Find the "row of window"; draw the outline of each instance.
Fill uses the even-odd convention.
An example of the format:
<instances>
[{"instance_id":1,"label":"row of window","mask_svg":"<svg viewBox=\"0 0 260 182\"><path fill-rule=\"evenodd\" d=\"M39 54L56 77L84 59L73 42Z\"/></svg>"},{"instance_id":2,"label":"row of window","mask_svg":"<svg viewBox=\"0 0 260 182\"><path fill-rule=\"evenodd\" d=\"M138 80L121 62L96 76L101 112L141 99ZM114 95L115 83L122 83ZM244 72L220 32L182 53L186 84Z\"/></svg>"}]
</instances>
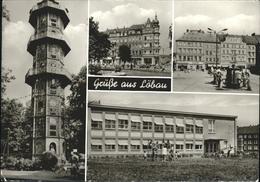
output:
<instances>
[{"instance_id":1,"label":"row of window","mask_svg":"<svg viewBox=\"0 0 260 182\"><path fill-rule=\"evenodd\" d=\"M187 133L195 133L202 134L203 132L203 127L197 126L196 125L194 130L194 125L192 125L186 124L186 125L185 129ZM118 129L121 129L128 130L129 124L128 120L123 120L119 119L118 122ZM105 122L105 129L115 129L116 127L116 121L114 120L110 120L106 119ZM91 123L91 128L94 129L102 130L102 121L98 121L92 120ZM147 122L143 121L143 124L142 129L145 131L152 131L152 122ZM141 130L141 123L139 122L131 122L131 130ZM154 124L154 131L157 132L164 132L164 125L162 125ZM165 132L174 132L174 125L167 125L166 123L165 128ZM184 133L184 127L182 126L176 126L176 133Z\"/></svg>"},{"instance_id":2,"label":"row of window","mask_svg":"<svg viewBox=\"0 0 260 182\"><path fill-rule=\"evenodd\" d=\"M258 144L258 140L247 140L249 141L245 140L242 142L245 144Z\"/></svg>"},{"instance_id":3,"label":"row of window","mask_svg":"<svg viewBox=\"0 0 260 182\"><path fill-rule=\"evenodd\" d=\"M258 138L258 134L247 134L241 135L240 133L239 138L246 138L244 139L249 138Z\"/></svg>"},{"instance_id":4,"label":"row of window","mask_svg":"<svg viewBox=\"0 0 260 182\"><path fill-rule=\"evenodd\" d=\"M251 145L247 146L244 146L243 149L246 150L258 150L258 146L257 145L253 146L249 146Z\"/></svg>"},{"instance_id":5,"label":"row of window","mask_svg":"<svg viewBox=\"0 0 260 182\"><path fill-rule=\"evenodd\" d=\"M186 150L202 150L202 146L201 144L197 145L190 144L182 145L184 144L176 144L175 147L176 150L184 150L184 146ZM116 151L116 145L112 144L105 144L105 151ZM100 145L91 145L91 150L94 151L102 151L103 145L99 144ZM118 151L128 151L129 146L127 145L118 145ZM141 146L139 145L130 145L130 150L133 151L139 151L141 150ZM148 145L143 145L143 150L147 150L149 148ZM172 143L171 147L174 146ZM162 147L160 146L159 148L161 149Z\"/></svg>"}]
</instances>

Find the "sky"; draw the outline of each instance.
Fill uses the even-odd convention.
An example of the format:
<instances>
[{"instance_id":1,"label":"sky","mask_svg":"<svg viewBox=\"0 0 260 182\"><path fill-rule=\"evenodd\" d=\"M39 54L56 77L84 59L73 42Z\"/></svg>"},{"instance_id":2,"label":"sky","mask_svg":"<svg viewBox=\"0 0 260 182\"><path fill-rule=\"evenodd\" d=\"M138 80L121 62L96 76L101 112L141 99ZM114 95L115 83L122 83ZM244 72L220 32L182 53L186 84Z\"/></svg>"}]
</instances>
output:
<instances>
[{"instance_id":1,"label":"sky","mask_svg":"<svg viewBox=\"0 0 260 182\"><path fill-rule=\"evenodd\" d=\"M90 16L94 17L94 20L99 22L99 26L101 31L108 29L117 28L128 27L134 24L142 24L146 22L148 17L153 20L156 13L160 24L160 43L162 48L161 53L168 54L170 53L169 42L169 27L172 21L172 0L90 0L89 7L89 12Z\"/></svg>"},{"instance_id":2,"label":"sky","mask_svg":"<svg viewBox=\"0 0 260 182\"><path fill-rule=\"evenodd\" d=\"M31 94L31 87L25 83L25 74L27 73L28 69L32 67L33 57L26 51L29 38L34 32L34 30L28 22L29 18L29 10L40 0L6 0L5 3L10 13L11 22L3 21L2 38L2 66L12 70L12 74L17 78L10 83L9 82L6 93L8 98L17 98ZM77 74L82 66L86 64L87 27L87 20L88 22L87 13L88 5L87 1L81 0L59 0L62 6L66 7L69 11L70 19L70 23L65 29L64 33L68 40L71 50L64 60L66 69L73 74ZM20 100L23 103L31 99L27 97ZM66 93L69 93L69 85L66 89Z\"/></svg>"},{"instance_id":3,"label":"sky","mask_svg":"<svg viewBox=\"0 0 260 182\"><path fill-rule=\"evenodd\" d=\"M195 0L189 0L191 1L183 0L175 0L174 7L174 24L175 30L174 36L177 40L187 29L201 29L207 31L208 27L213 29L217 31L227 28L228 29L227 33L232 34L245 34L250 35L254 33L260 34L260 0L231 0L227 1L221 0L217 1L209 0L201 0L203 1Z\"/></svg>"},{"instance_id":4,"label":"sky","mask_svg":"<svg viewBox=\"0 0 260 182\"><path fill-rule=\"evenodd\" d=\"M238 116L238 126L243 126L254 125L259 124L259 95L241 95L219 94L202 94L166 93L139 93L129 92L125 93L119 92L89 92L89 101L96 101L100 100L102 105L110 105L132 107L168 110L178 111L195 112L215 114L233 115Z\"/></svg>"}]
</instances>

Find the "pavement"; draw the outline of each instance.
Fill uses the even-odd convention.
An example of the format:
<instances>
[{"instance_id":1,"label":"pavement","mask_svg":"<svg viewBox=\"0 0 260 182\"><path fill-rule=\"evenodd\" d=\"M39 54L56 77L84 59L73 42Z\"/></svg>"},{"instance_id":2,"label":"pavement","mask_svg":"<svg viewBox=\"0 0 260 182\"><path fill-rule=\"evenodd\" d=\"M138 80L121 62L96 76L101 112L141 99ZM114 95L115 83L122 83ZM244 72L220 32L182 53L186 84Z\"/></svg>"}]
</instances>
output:
<instances>
[{"instance_id":1,"label":"pavement","mask_svg":"<svg viewBox=\"0 0 260 182\"><path fill-rule=\"evenodd\" d=\"M191 71L190 73L186 73L182 71L177 71L173 72L173 91L182 92L209 92L228 93L232 93L255 94L259 94L259 84L260 76L251 74L250 77L250 84L252 88L252 91L249 91L245 89L247 88L237 89L230 89L228 88L218 89L217 86L210 83L213 79L213 76L208 74L207 71Z\"/></svg>"}]
</instances>

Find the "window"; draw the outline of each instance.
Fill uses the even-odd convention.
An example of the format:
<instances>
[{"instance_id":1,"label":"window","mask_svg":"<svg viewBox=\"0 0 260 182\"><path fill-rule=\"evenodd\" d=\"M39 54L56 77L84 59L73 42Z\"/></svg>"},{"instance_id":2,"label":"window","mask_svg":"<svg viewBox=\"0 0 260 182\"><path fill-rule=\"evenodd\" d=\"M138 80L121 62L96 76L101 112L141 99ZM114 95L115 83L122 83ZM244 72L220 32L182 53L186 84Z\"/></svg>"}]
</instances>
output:
<instances>
[{"instance_id":1,"label":"window","mask_svg":"<svg viewBox=\"0 0 260 182\"><path fill-rule=\"evenodd\" d=\"M143 130L148 130L146 131L152 130L152 122L145 122L144 120L143 125Z\"/></svg>"},{"instance_id":2,"label":"window","mask_svg":"<svg viewBox=\"0 0 260 182\"><path fill-rule=\"evenodd\" d=\"M244 135L244 138L247 138L247 135Z\"/></svg>"},{"instance_id":3,"label":"window","mask_svg":"<svg viewBox=\"0 0 260 182\"><path fill-rule=\"evenodd\" d=\"M252 141L250 140L248 140L248 144L252 144Z\"/></svg>"},{"instance_id":4,"label":"window","mask_svg":"<svg viewBox=\"0 0 260 182\"><path fill-rule=\"evenodd\" d=\"M50 126L49 124L49 130L50 136L57 136L57 119L55 118L50 118L49 122Z\"/></svg>"},{"instance_id":5,"label":"window","mask_svg":"<svg viewBox=\"0 0 260 182\"><path fill-rule=\"evenodd\" d=\"M203 132L203 127L196 126L196 133L198 134L202 134Z\"/></svg>"},{"instance_id":6,"label":"window","mask_svg":"<svg viewBox=\"0 0 260 182\"><path fill-rule=\"evenodd\" d=\"M124 120L120 119L119 121L118 119L118 128L121 129L128 129L128 120Z\"/></svg>"},{"instance_id":7,"label":"window","mask_svg":"<svg viewBox=\"0 0 260 182\"><path fill-rule=\"evenodd\" d=\"M118 150L120 151L124 150L122 151L128 150L128 145L118 145Z\"/></svg>"},{"instance_id":8,"label":"window","mask_svg":"<svg viewBox=\"0 0 260 182\"><path fill-rule=\"evenodd\" d=\"M166 132L174 132L174 126L172 125L165 125L165 128Z\"/></svg>"},{"instance_id":9,"label":"window","mask_svg":"<svg viewBox=\"0 0 260 182\"><path fill-rule=\"evenodd\" d=\"M211 133L215 133L214 127L215 121L216 120L209 120L208 123L208 132Z\"/></svg>"},{"instance_id":10,"label":"window","mask_svg":"<svg viewBox=\"0 0 260 182\"><path fill-rule=\"evenodd\" d=\"M183 150L183 145L181 144L176 144L176 149L178 149L181 150L179 149Z\"/></svg>"},{"instance_id":11,"label":"window","mask_svg":"<svg viewBox=\"0 0 260 182\"><path fill-rule=\"evenodd\" d=\"M105 145L105 150L110 151L116 150L115 149L115 145Z\"/></svg>"},{"instance_id":12,"label":"window","mask_svg":"<svg viewBox=\"0 0 260 182\"><path fill-rule=\"evenodd\" d=\"M176 126L176 133L184 133L184 127L178 126Z\"/></svg>"},{"instance_id":13,"label":"window","mask_svg":"<svg viewBox=\"0 0 260 182\"><path fill-rule=\"evenodd\" d=\"M131 145L131 150L140 150L140 145Z\"/></svg>"},{"instance_id":14,"label":"window","mask_svg":"<svg viewBox=\"0 0 260 182\"><path fill-rule=\"evenodd\" d=\"M189 133L193 133L194 132L193 127L193 125L186 124L186 132Z\"/></svg>"},{"instance_id":15,"label":"window","mask_svg":"<svg viewBox=\"0 0 260 182\"><path fill-rule=\"evenodd\" d=\"M248 135L248 138L251 138L251 135Z\"/></svg>"},{"instance_id":16,"label":"window","mask_svg":"<svg viewBox=\"0 0 260 182\"><path fill-rule=\"evenodd\" d=\"M91 150L94 151L102 151L102 145L91 145Z\"/></svg>"},{"instance_id":17,"label":"window","mask_svg":"<svg viewBox=\"0 0 260 182\"><path fill-rule=\"evenodd\" d=\"M254 150L258 150L258 146L254 146Z\"/></svg>"},{"instance_id":18,"label":"window","mask_svg":"<svg viewBox=\"0 0 260 182\"><path fill-rule=\"evenodd\" d=\"M155 132L163 132L163 125L159 125L155 124Z\"/></svg>"},{"instance_id":19,"label":"window","mask_svg":"<svg viewBox=\"0 0 260 182\"><path fill-rule=\"evenodd\" d=\"M101 130L102 128L102 121L98 121L92 120L91 123L91 127L92 129L96 129Z\"/></svg>"},{"instance_id":20,"label":"window","mask_svg":"<svg viewBox=\"0 0 260 182\"><path fill-rule=\"evenodd\" d=\"M246 144L247 144L247 141L245 139L243 143Z\"/></svg>"},{"instance_id":21,"label":"window","mask_svg":"<svg viewBox=\"0 0 260 182\"><path fill-rule=\"evenodd\" d=\"M258 141L256 140L252 141L255 143L253 144L258 144Z\"/></svg>"},{"instance_id":22,"label":"window","mask_svg":"<svg viewBox=\"0 0 260 182\"><path fill-rule=\"evenodd\" d=\"M248 146L248 150L252 150L252 146Z\"/></svg>"},{"instance_id":23,"label":"window","mask_svg":"<svg viewBox=\"0 0 260 182\"><path fill-rule=\"evenodd\" d=\"M192 150L193 148L193 144L186 144L186 150Z\"/></svg>"},{"instance_id":24,"label":"window","mask_svg":"<svg viewBox=\"0 0 260 182\"><path fill-rule=\"evenodd\" d=\"M139 122L131 122L131 129L134 130L140 130L140 127L141 123Z\"/></svg>"},{"instance_id":25,"label":"window","mask_svg":"<svg viewBox=\"0 0 260 182\"><path fill-rule=\"evenodd\" d=\"M106 118L105 123L105 128L108 129L115 129L115 120L107 120Z\"/></svg>"},{"instance_id":26,"label":"window","mask_svg":"<svg viewBox=\"0 0 260 182\"><path fill-rule=\"evenodd\" d=\"M202 145L195 145L195 149L197 150L201 150L202 149Z\"/></svg>"}]
</instances>

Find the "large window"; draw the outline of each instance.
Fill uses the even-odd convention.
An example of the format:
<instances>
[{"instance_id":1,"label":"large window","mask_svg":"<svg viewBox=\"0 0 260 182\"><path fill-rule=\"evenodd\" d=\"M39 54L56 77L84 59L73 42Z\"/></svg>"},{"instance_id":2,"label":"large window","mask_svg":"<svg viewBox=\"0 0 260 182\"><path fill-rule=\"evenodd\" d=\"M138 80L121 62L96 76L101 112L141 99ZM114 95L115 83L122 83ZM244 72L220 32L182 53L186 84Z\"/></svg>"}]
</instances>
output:
<instances>
[{"instance_id":1,"label":"large window","mask_svg":"<svg viewBox=\"0 0 260 182\"><path fill-rule=\"evenodd\" d=\"M105 122L105 129L115 129L115 120L110 120L106 119Z\"/></svg>"},{"instance_id":2,"label":"large window","mask_svg":"<svg viewBox=\"0 0 260 182\"><path fill-rule=\"evenodd\" d=\"M215 133L215 129L214 124L215 126L215 120L209 120L208 123L208 132L211 133Z\"/></svg>"},{"instance_id":3,"label":"large window","mask_svg":"<svg viewBox=\"0 0 260 182\"><path fill-rule=\"evenodd\" d=\"M179 150L183 150L183 144L176 144L176 149Z\"/></svg>"},{"instance_id":4,"label":"large window","mask_svg":"<svg viewBox=\"0 0 260 182\"><path fill-rule=\"evenodd\" d=\"M202 145L195 145L195 149L197 150L201 150L202 149Z\"/></svg>"},{"instance_id":5,"label":"large window","mask_svg":"<svg viewBox=\"0 0 260 182\"><path fill-rule=\"evenodd\" d=\"M140 150L140 145L131 145L131 150Z\"/></svg>"},{"instance_id":6,"label":"large window","mask_svg":"<svg viewBox=\"0 0 260 182\"><path fill-rule=\"evenodd\" d=\"M165 125L165 128L166 132L174 132L174 125Z\"/></svg>"},{"instance_id":7,"label":"large window","mask_svg":"<svg viewBox=\"0 0 260 182\"><path fill-rule=\"evenodd\" d=\"M106 144L108 145L105 145L105 150L110 151L116 150L115 149L115 145L110 144Z\"/></svg>"},{"instance_id":8,"label":"large window","mask_svg":"<svg viewBox=\"0 0 260 182\"><path fill-rule=\"evenodd\" d=\"M91 145L91 150L94 151L102 151L102 145Z\"/></svg>"},{"instance_id":9,"label":"large window","mask_svg":"<svg viewBox=\"0 0 260 182\"><path fill-rule=\"evenodd\" d=\"M163 125L159 125L155 124L154 126L155 128L155 132L163 132Z\"/></svg>"},{"instance_id":10,"label":"large window","mask_svg":"<svg viewBox=\"0 0 260 182\"><path fill-rule=\"evenodd\" d=\"M143 125L143 130L149 131L152 130L152 122L145 122L144 120Z\"/></svg>"},{"instance_id":11,"label":"large window","mask_svg":"<svg viewBox=\"0 0 260 182\"><path fill-rule=\"evenodd\" d=\"M180 126L176 126L176 133L184 133L184 127Z\"/></svg>"},{"instance_id":12,"label":"large window","mask_svg":"<svg viewBox=\"0 0 260 182\"><path fill-rule=\"evenodd\" d=\"M124 151L128 150L128 145L118 145L118 150L120 151Z\"/></svg>"},{"instance_id":13,"label":"large window","mask_svg":"<svg viewBox=\"0 0 260 182\"><path fill-rule=\"evenodd\" d=\"M186 124L186 132L189 133L193 133L194 129L193 130L193 125Z\"/></svg>"},{"instance_id":14,"label":"large window","mask_svg":"<svg viewBox=\"0 0 260 182\"><path fill-rule=\"evenodd\" d=\"M198 134L202 134L203 132L203 127L196 126L196 133Z\"/></svg>"},{"instance_id":15,"label":"large window","mask_svg":"<svg viewBox=\"0 0 260 182\"><path fill-rule=\"evenodd\" d=\"M119 121L118 119L118 128L121 129L128 129L128 120L124 120L120 119Z\"/></svg>"},{"instance_id":16,"label":"large window","mask_svg":"<svg viewBox=\"0 0 260 182\"><path fill-rule=\"evenodd\" d=\"M50 136L57 136L57 118L55 118L51 117L49 121L50 121L50 125L49 130Z\"/></svg>"},{"instance_id":17,"label":"large window","mask_svg":"<svg viewBox=\"0 0 260 182\"><path fill-rule=\"evenodd\" d=\"M139 122L131 122L131 129L134 130L140 130L141 123Z\"/></svg>"},{"instance_id":18,"label":"large window","mask_svg":"<svg viewBox=\"0 0 260 182\"><path fill-rule=\"evenodd\" d=\"M192 150L193 148L193 144L186 144L186 150Z\"/></svg>"},{"instance_id":19,"label":"large window","mask_svg":"<svg viewBox=\"0 0 260 182\"><path fill-rule=\"evenodd\" d=\"M94 129L102 130L102 121L98 121L92 120L91 123L91 128Z\"/></svg>"}]
</instances>

